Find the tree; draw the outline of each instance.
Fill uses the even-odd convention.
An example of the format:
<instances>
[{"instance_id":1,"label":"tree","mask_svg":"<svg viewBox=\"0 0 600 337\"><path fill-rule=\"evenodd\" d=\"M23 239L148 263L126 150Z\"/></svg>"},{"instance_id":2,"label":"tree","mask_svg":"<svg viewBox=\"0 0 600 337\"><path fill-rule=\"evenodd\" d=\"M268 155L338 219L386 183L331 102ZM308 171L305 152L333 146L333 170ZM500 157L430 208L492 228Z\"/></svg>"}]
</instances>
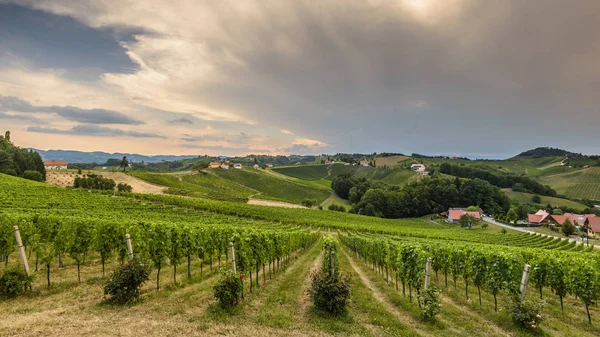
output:
<instances>
[{"instance_id":1,"label":"tree","mask_svg":"<svg viewBox=\"0 0 600 337\"><path fill-rule=\"evenodd\" d=\"M11 142L10 137L10 131L6 131L5 133L5 137L3 137L7 140L6 141L10 143Z\"/></svg>"},{"instance_id":2,"label":"tree","mask_svg":"<svg viewBox=\"0 0 600 337\"><path fill-rule=\"evenodd\" d=\"M460 218L460 223L461 227L467 227L471 228L476 219L475 218L473 215L467 214L463 214Z\"/></svg>"},{"instance_id":3,"label":"tree","mask_svg":"<svg viewBox=\"0 0 600 337\"><path fill-rule=\"evenodd\" d=\"M531 200L533 200L531 201L537 204L540 204L542 201L541 197L538 195L534 195Z\"/></svg>"},{"instance_id":4,"label":"tree","mask_svg":"<svg viewBox=\"0 0 600 337\"><path fill-rule=\"evenodd\" d=\"M123 170L123 172L125 172L127 167L129 166L129 161L128 161L126 156L124 156L120 163L120 168L124 169Z\"/></svg>"},{"instance_id":5,"label":"tree","mask_svg":"<svg viewBox=\"0 0 600 337\"><path fill-rule=\"evenodd\" d=\"M515 210L516 209L511 208L508 212L507 214L507 218L508 222L513 222L515 225L518 219L518 215Z\"/></svg>"},{"instance_id":6,"label":"tree","mask_svg":"<svg viewBox=\"0 0 600 337\"><path fill-rule=\"evenodd\" d=\"M576 228L570 220L571 219L567 219L563 222L562 227L562 233L567 237L575 233L577 229Z\"/></svg>"}]
</instances>

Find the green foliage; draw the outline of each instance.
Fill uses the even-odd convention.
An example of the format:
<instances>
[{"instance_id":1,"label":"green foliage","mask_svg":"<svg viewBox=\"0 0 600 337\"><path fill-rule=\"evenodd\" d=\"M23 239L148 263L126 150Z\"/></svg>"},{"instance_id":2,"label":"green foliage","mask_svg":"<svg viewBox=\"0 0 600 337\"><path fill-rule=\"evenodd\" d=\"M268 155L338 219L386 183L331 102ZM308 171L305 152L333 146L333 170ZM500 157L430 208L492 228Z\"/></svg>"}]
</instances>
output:
<instances>
[{"instance_id":1,"label":"green foliage","mask_svg":"<svg viewBox=\"0 0 600 337\"><path fill-rule=\"evenodd\" d=\"M568 275L568 286L570 287L570 291L580 299L585 304L589 322L592 323L591 316L589 310L589 306L595 303L598 299L600 292L600 274L597 269L594 268L592 262L588 260L583 263L573 265Z\"/></svg>"},{"instance_id":2,"label":"green foliage","mask_svg":"<svg viewBox=\"0 0 600 337\"><path fill-rule=\"evenodd\" d=\"M346 208L345 207L341 205L332 204L328 206L328 210L333 211L342 212L346 212Z\"/></svg>"},{"instance_id":3,"label":"green foliage","mask_svg":"<svg viewBox=\"0 0 600 337\"><path fill-rule=\"evenodd\" d=\"M537 195L534 195L531 199L531 201L537 204L539 204L543 201L542 200L541 196Z\"/></svg>"},{"instance_id":4,"label":"green foliage","mask_svg":"<svg viewBox=\"0 0 600 337\"><path fill-rule=\"evenodd\" d=\"M22 176L23 178L35 181L43 182L45 180L43 174L37 171L31 170L26 170L23 174Z\"/></svg>"},{"instance_id":5,"label":"green foliage","mask_svg":"<svg viewBox=\"0 0 600 337\"><path fill-rule=\"evenodd\" d=\"M312 274L311 279L312 281L310 291L310 296L316 308L323 310L335 315L340 315L344 313L346 309L347 302L349 298L351 289L349 276L343 274L332 276L327 272L320 271Z\"/></svg>"},{"instance_id":6,"label":"green foliage","mask_svg":"<svg viewBox=\"0 0 600 337\"><path fill-rule=\"evenodd\" d=\"M89 174L86 178L81 177L77 177L74 179L74 183L73 187L76 188L88 189L105 190L113 190L116 184L114 180L106 178L101 178L103 177L93 174Z\"/></svg>"},{"instance_id":7,"label":"green foliage","mask_svg":"<svg viewBox=\"0 0 600 337\"><path fill-rule=\"evenodd\" d=\"M305 180L319 180L325 178L328 174L328 165L305 165L303 166L296 166L290 167L274 168L273 171L292 177Z\"/></svg>"},{"instance_id":8,"label":"green foliage","mask_svg":"<svg viewBox=\"0 0 600 337\"><path fill-rule=\"evenodd\" d=\"M302 205L309 208L314 207L316 203L315 200L309 199L304 199L303 201L302 199L301 205Z\"/></svg>"},{"instance_id":9,"label":"green foliage","mask_svg":"<svg viewBox=\"0 0 600 337\"><path fill-rule=\"evenodd\" d=\"M124 183L119 183L117 186L118 193L119 192L132 192L132 186L128 184Z\"/></svg>"},{"instance_id":10,"label":"green foliage","mask_svg":"<svg viewBox=\"0 0 600 337\"><path fill-rule=\"evenodd\" d=\"M486 222L484 222L481 224L481 228L483 229L487 229L489 226L490 225Z\"/></svg>"},{"instance_id":11,"label":"green foliage","mask_svg":"<svg viewBox=\"0 0 600 337\"><path fill-rule=\"evenodd\" d=\"M332 259L333 257L334 275L339 274L339 268L338 247L339 245L337 240L333 235L328 235L324 237L323 242L324 258L322 266L322 272L330 274L331 267L332 263Z\"/></svg>"},{"instance_id":12,"label":"green foliage","mask_svg":"<svg viewBox=\"0 0 600 337\"><path fill-rule=\"evenodd\" d=\"M0 173L17 176L36 181L45 181L46 176L46 172L44 164L40 156L37 152L16 146L10 141L10 132L6 131L5 136L0 136ZM27 176L24 175L27 171Z\"/></svg>"},{"instance_id":13,"label":"green foliage","mask_svg":"<svg viewBox=\"0 0 600 337\"><path fill-rule=\"evenodd\" d=\"M508 222L516 223L518 220L518 215L514 208L511 208L506 215L506 218Z\"/></svg>"},{"instance_id":14,"label":"green foliage","mask_svg":"<svg viewBox=\"0 0 600 337\"><path fill-rule=\"evenodd\" d=\"M563 223L561 227L561 230L564 235L568 237L569 236L573 234L577 231L577 229L573 223L567 218Z\"/></svg>"},{"instance_id":15,"label":"green foliage","mask_svg":"<svg viewBox=\"0 0 600 337\"><path fill-rule=\"evenodd\" d=\"M508 313L512 319L520 328L528 330L537 330L543 320L542 311L545 304L544 301L522 300L517 296L511 296L507 304L507 309Z\"/></svg>"},{"instance_id":16,"label":"green foliage","mask_svg":"<svg viewBox=\"0 0 600 337\"><path fill-rule=\"evenodd\" d=\"M243 282L241 278L237 275L230 271L227 271L222 273L221 277L218 280L213 287L214 296L217 300L222 308L229 308L237 305L242 294L243 288Z\"/></svg>"},{"instance_id":17,"label":"green foliage","mask_svg":"<svg viewBox=\"0 0 600 337\"><path fill-rule=\"evenodd\" d=\"M5 270L0 277L0 298L10 298L15 297L23 293L30 288L33 280L33 276L28 276L24 270L20 268L14 268Z\"/></svg>"},{"instance_id":18,"label":"green foliage","mask_svg":"<svg viewBox=\"0 0 600 337\"><path fill-rule=\"evenodd\" d=\"M476 219L473 215L467 214L463 214L460 218L460 223L461 227L467 227L471 228L475 222L476 220Z\"/></svg>"},{"instance_id":19,"label":"green foliage","mask_svg":"<svg viewBox=\"0 0 600 337\"><path fill-rule=\"evenodd\" d=\"M419 301L423 316L424 321L429 321L433 320L435 316L441 312L442 307L440 297L440 291L436 285L432 284L426 289L421 292L419 296Z\"/></svg>"},{"instance_id":20,"label":"green foliage","mask_svg":"<svg viewBox=\"0 0 600 337\"><path fill-rule=\"evenodd\" d=\"M118 268L111 276L108 282L104 288L104 296L110 296L107 301L114 303L122 304L132 302L140 296L140 288L149 278L151 270L151 264L135 259Z\"/></svg>"}]
</instances>

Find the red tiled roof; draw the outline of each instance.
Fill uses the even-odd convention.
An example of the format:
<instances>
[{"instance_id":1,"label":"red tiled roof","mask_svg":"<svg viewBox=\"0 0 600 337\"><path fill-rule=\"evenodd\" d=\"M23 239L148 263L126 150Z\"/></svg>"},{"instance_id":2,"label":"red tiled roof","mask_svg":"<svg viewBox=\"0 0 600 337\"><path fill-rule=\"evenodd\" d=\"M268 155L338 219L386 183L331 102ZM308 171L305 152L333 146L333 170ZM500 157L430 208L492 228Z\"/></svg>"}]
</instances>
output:
<instances>
[{"instance_id":1,"label":"red tiled roof","mask_svg":"<svg viewBox=\"0 0 600 337\"><path fill-rule=\"evenodd\" d=\"M63 160L46 160L48 161L44 161L44 165L47 166L66 166L68 165L67 161Z\"/></svg>"},{"instance_id":2,"label":"red tiled roof","mask_svg":"<svg viewBox=\"0 0 600 337\"><path fill-rule=\"evenodd\" d=\"M475 211L453 210L454 209L452 209L448 211L448 212L450 219L454 221L459 221L462 215L467 214L474 216L478 221L481 217L480 213Z\"/></svg>"},{"instance_id":3,"label":"red tiled roof","mask_svg":"<svg viewBox=\"0 0 600 337\"><path fill-rule=\"evenodd\" d=\"M591 230L595 233L600 233L600 218L598 217L591 217L586 220Z\"/></svg>"},{"instance_id":4,"label":"red tiled roof","mask_svg":"<svg viewBox=\"0 0 600 337\"><path fill-rule=\"evenodd\" d=\"M530 223L534 223L538 224L541 223L542 219L546 217L545 216L536 214L528 214L528 222Z\"/></svg>"},{"instance_id":5,"label":"red tiled roof","mask_svg":"<svg viewBox=\"0 0 600 337\"><path fill-rule=\"evenodd\" d=\"M566 221L567 217L568 216L560 215L551 215L552 219L559 225L561 225Z\"/></svg>"}]
</instances>

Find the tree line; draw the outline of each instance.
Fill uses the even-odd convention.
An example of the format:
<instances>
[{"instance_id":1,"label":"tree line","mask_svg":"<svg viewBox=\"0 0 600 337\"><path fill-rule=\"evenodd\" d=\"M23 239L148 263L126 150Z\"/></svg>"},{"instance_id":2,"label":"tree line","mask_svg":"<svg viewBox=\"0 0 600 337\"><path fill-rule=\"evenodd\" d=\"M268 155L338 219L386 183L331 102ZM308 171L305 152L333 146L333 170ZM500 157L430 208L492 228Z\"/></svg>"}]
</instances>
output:
<instances>
[{"instance_id":1,"label":"tree line","mask_svg":"<svg viewBox=\"0 0 600 337\"><path fill-rule=\"evenodd\" d=\"M4 136L0 135L0 173L16 176L37 181L45 181L46 177L46 172L44 164L41 157L37 152L16 146L11 142L10 135L10 131L6 131Z\"/></svg>"},{"instance_id":2,"label":"tree line","mask_svg":"<svg viewBox=\"0 0 600 337\"><path fill-rule=\"evenodd\" d=\"M434 213L438 213L453 207L467 207L471 205L477 205L490 214L505 214L510 208L510 199L497 187L484 180L478 179L462 179L458 178L451 180L439 176L427 177L417 182L413 182L401 188L383 183L370 181L364 178L357 178L347 174L342 174L334 178L331 185L334 192L341 198L349 200L354 204L349 212L365 215L387 218L396 218L417 217Z\"/></svg>"},{"instance_id":3,"label":"tree line","mask_svg":"<svg viewBox=\"0 0 600 337\"><path fill-rule=\"evenodd\" d=\"M451 175L463 178L476 178L484 180L495 186L502 188L513 188L513 190L521 192L527 192L542 195L555 197L558 193L549 186L540 184L540 183L528 177L511 174L505 174L497 172L493 172L488 169L455 165L447 163L442 163L439 168L440 173Z\"/></svg>"}]
</instances>

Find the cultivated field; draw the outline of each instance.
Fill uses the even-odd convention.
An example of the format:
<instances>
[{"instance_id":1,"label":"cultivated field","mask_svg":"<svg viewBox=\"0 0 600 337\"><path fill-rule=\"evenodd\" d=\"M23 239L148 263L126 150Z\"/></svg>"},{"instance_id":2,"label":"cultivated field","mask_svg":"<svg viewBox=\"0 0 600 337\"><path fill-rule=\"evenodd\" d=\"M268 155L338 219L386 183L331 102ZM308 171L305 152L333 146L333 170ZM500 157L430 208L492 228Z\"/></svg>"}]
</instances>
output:
<instances>
[{"instance_id":1,"label":"cultivated field","mask_svg":"<svg viewBox=\"0 0 600 337\"><path fill-rule=\"evenodd\" d=\"M188 336L201 335L272 336L290 335L305 336L594 336L600 335L600 326L595 322L600 311L593 303L588 307L594 324L589 324L582 299L599 291L600 254L589 252L589 248L560 240L510 231L504 235L496 229L461 229L454 225L432 223L427 219L388 220L323 210L275 208L197 198L157 195L126 194L115 197L108 193L64 189L0 174L0 231L0 247L9 255L8 267L20 266L12 231L12 225L20 225L30 266L35 270L37 256L39 265L32 291L15 299L0 301L3 318L0 322L0 336L95 336L116 335L127 336L150 335ZM339 270L351 277L351 299L346 313L338 318L313 308L307 293L310 283L310 273L322 264L320 235L330 231L342 244L339 253ZM126 233L131 234L136 255L146 256L162 267L161 278L155 268L137 303L126 307L103 303L102 287L126 254L122 237ZM518 286L525 261L536 270L542 268L571 285L564 299L564 311L550 281L532 276L526 295L531 300L543 296L547 303L542 313L546 319L534 333L515 327L505 309L508 290ZM211 287L218 278L218 268L229 268L228 243L234 237L241 238L238 247L239 261L258 261L237 266L244 274L245 297L235 310L225 311L216 306ZM416 299L416 289L423 287L426 257L433 258L431 282L441 288L441 313L431 322L423 321ZM90 237L79 283L76 262L68 248L75 240ZM59 269L57 255L62 255L64 266ZM49 270L51 284L48 288L46 275ZM259 266L257 285L255 265ZM190 259L188 279L187 253ZM250 277L254 286L250 294ZM169 247L162 251L154 247Z\"/></svg>"},{"instance_id":2,"label":"cultivated field","mask_svg":"<svg viewBox=\"0 0 600 337\"><path fill-rule=\"evenodd\" d=\"M550 197L545 196L541 196L541 200L542 200L539 204L545 207L548 203L554 207L561 207L563 206L579 210L583 210L587 208L587 206L583 204L570 200L566 199ZM516 200L524 204L528 203L533 204L532 200L533 194L520 192L514 192L509 189L503 189L504 193L506 193L509 198Z\"/></svg>"},{"instance_id":3,"label":"cultivated field","mask_svg":"<svg viewBox=\"0 0 600 337\"><path fill-rule=\"evenodd\" d=\"M600 167L591 167L591 168L579 170L569 173L558 174L541 177L540 182L552 186L559 194L563 194L569 197L594 200L600 200Z\"/></svg>"}]
</instances>

